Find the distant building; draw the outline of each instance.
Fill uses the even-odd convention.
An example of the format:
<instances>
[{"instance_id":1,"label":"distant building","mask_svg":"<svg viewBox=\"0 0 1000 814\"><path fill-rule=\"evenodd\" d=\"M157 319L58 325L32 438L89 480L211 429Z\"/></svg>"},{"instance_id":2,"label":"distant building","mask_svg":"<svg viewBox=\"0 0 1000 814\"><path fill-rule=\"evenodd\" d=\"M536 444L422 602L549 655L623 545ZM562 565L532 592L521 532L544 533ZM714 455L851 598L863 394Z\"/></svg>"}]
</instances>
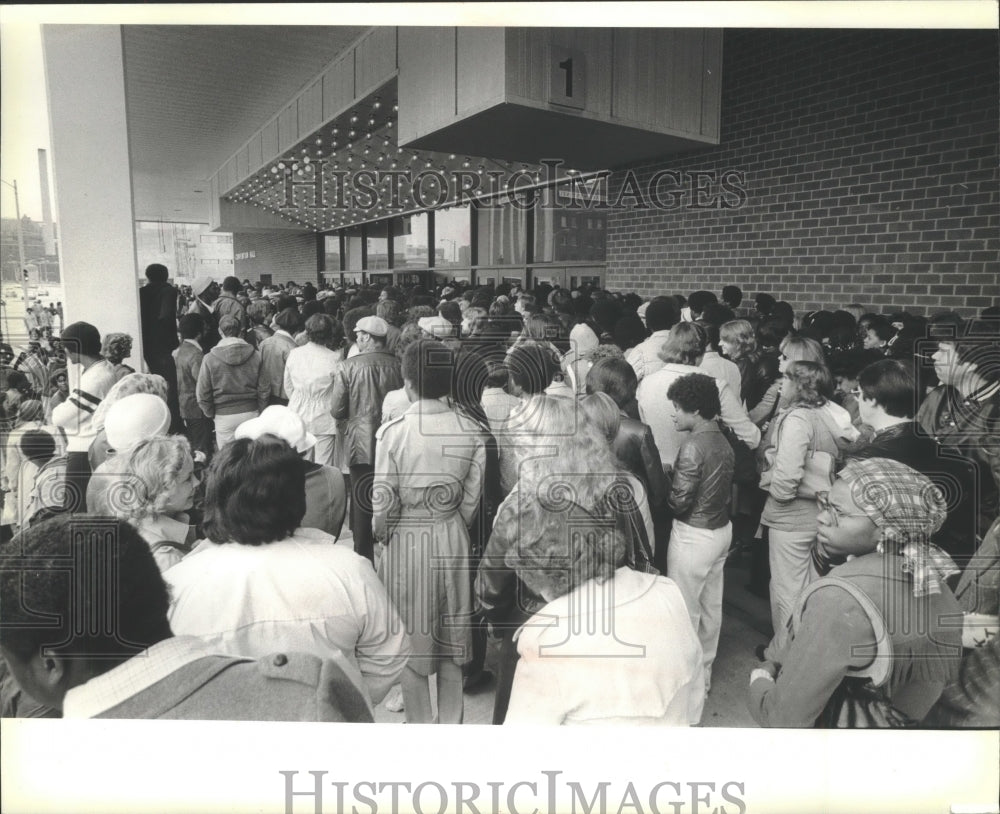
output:
<instances>
[{"instance_id":1,"label":"distant building","mask_svg":"<svg viewBox=\"0 0 1000 814\"><path fill-rule=\"evenodd\" d=\"M33 268L31 282L35 284L51 284L56 285L60 283L59 263L56 257L46 255L43 225L32 220L27 216L22 216L21 224L24 246L24 266L37 268L37 278ZM0 222L0 280L6 283L21 281L21 273L18 242L18 227L16 218L3 218Z\"/></svg>"}]
</instances>

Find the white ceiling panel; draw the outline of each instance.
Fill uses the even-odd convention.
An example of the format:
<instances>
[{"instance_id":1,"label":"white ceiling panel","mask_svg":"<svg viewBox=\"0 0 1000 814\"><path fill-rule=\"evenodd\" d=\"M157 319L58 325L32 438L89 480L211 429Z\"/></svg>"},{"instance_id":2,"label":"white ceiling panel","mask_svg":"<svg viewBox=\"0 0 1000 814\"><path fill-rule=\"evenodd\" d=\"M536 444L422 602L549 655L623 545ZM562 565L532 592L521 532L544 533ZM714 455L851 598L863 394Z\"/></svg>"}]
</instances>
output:
<instances>
[{"instance_id":1,"label":"white ceiling panel","mask_svg":"<svg viewBox=\"0 0 1000 814\"><path fill-rule=\"evenodd\" d=\"M132 155L136 216L141 219L208 222L207 180L220 165L367 28L353 26L184 26L123 26L130 143Z\"/></svg>"}]
</instances>

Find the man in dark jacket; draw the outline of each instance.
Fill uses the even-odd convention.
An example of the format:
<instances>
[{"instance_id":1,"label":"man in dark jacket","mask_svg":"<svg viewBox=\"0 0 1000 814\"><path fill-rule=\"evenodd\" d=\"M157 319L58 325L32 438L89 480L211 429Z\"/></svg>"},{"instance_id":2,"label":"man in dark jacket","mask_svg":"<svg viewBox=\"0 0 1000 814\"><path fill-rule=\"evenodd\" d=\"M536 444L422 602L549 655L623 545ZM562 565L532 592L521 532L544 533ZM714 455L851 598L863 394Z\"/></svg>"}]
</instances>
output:
<instances>
[{"instance_id":1,"label":"man in dark jacket","mask_svg":"<svg viewBox=\"0 0 1000 814\"><path fill-rule=\"evenodd\" d=\"M337 370L334 386L332 416L338 420L338 432L342 437L351 477L351 526L356 552L374 561L372 489L374 473L375 434L381 422L382 403L387 393L403 386L399 358L386 350L388 324L378 316L366 316L358 321L355 327L359 354L345 361Z\"/></svg>"},{"instance_id":2,"label":"man in dark jacket","mask_svg":"<svg viewBox=\"0 0 1000 814\"><path fill-rule=\"evenodd\" d=\"M947 517L940 530L933 535L932 541L950 554L959 566L965 566L976 550L976 495L975 472L972 464L960 456L947 454L914 423L914 381L909 367L900 361L885 359L869 365L859 373L858 404L861 420L875 430L875 435L868 444L852 452L849 457L864 459L877 457L891 459L909 466L927 477L943 491L948 505Z\"/></svg>"},{"instance_id":3,"label":"man in dark jacket","mask_svg":"<svg viewBox=\"0 0 1000 814\"><path fill-rule=\"evenodd\" d=\"M251 326L249 318L244 307L237 299L237 295L242 293L243 289L238 279L233 276L227 276L222 283L222 292L214 304L214 310L220 321L227 316L235 319L240 323L241 336L246 333Z\"/></svg>"},{"instance_id":4,"label":"man in dark jacket","mask_svg":"<svg viewBox=\"0 0 1000 814\"><path fill-rule=\"evenodd\" d=\"M169 270L162 264L154 263L147 267L145 273L148 283L139 289L141 331L143 356L151 373L163 376L168 385L168 403L172 417L171 432L180 432L183 426L179 409L177 377L174 359L171 352L178 347L176 303L178 292L168 281Z\"/></svg>"},{"instance_id":5,"label":"man in dark jacket","mask_svg":"<svg viewBox=\"0 0 1000 814\"><path fill-rule=\"evenodd\" d=\"M177 334L176 313L177 290L168 281L168 269L161 264L151 264L146 268L145 275L149 282L139 290L141 326L142 330L143 355L151 372L161 375L162 364L179 345Z\"/></svg>"},{"instance_id":6,"label":"man in dark jacket","mask_svg":"<svg viewBox=\"0 0 1000 814\"><path fill-rule=\"evenodd\" d=\"M304 654L281 653L257 660L218 655L193 636L174 637L167 618L170 595L148 545L128 523L79 515L63 515L32 526L0 558L0 599L4 624L0 631L0 650L16 682L31 698L68 718L160 718L208 720L371 721L372 717L362 692L337 661ZM39 626L38 613L53 621Z\"/></svg>"},{"instance_id":7,"label":"man in dark jacket","mask_svg":"<svg viewBox=\"0 0 1000 814\"><path fill-rule=\"evenodd\" d=\"M206 355L220 341L221 337L219 331L219 315L216 310L215 303L219 297L220 291L219 285L209 276L201 276L196 278L191 288L194 298L187 313L198 313L205 322L205 329L200 340L203 351Z\"/></svg>"},{"instance_id":8,"label":"man in dark jacket","mask_svg":"<svg viewBox=\"0 0 1000 814\"><path fill-rule=\"evenodd\" d=\"M926 435L936 440L940 453L950 456L961 456L976 467L975 511L978 533L982 538L1000 512L1000 321L983 319L970 321L962 325L938 325L937 329L947 333L937 336L937 348L932 357L935 371L941 384L929 393L917 413L916 422Z\"/></svg>"}]
</instances>

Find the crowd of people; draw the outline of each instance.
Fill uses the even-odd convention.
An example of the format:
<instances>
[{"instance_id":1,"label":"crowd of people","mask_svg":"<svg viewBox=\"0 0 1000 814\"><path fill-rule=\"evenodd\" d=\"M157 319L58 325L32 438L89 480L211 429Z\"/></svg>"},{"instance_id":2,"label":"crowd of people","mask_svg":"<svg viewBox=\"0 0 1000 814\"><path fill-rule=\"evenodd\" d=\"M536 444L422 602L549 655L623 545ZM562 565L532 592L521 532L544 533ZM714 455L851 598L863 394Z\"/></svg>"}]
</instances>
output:
<instances>
[{"instance_id":1,"label":"crowd of people","mask_svg":"<svg viewBox=\"0 0 1000 814\"><path fill-rule=\"evenodd\" d=\"M371 721L376 704L404 710L408 723L462 723L465 694L492 680L485 659L492 639L496 672L493 723L700 723L723 624L724 567L734 559L750 560L750 590L769 601L774 638L758 650L748 689L749 712L761 726L1000 726L1000 638L997 634L1000 526L1000 315L995 307L974 318L874 312L858 304L801 314L764 292L745 305L739 287L643 298L591 287L337 287L198 278L186 291L171 286L165 266L153 264L139 292L144 372L129 366L133 338L78 321L33 337L20 355L4 344L2 426L4 508L0 574L3 715ZM72 616L107 610L119 627L81 623Z\"/></svg>"}]
</instances>

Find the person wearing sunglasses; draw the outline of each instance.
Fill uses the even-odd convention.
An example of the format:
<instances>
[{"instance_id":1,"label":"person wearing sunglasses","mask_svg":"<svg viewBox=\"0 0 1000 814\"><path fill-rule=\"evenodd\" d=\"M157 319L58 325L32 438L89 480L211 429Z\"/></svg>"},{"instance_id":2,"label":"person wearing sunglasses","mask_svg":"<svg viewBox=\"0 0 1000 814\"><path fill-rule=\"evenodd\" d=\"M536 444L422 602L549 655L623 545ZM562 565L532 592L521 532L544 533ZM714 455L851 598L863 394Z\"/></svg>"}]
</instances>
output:
<instances>
[{"instance_id":1,"label":"person wearing sunglasses","mask_svg":"<svg viewBox=\"0 0 1000 814\"><path fill-rule=\"evenodd\" d=\"M772 657L750 673L749 710L761 727L808 727L833 724L834 695L844 680L866 679L903 720L921 722L948 684L956 679L961 655L961 609L946 581L958 571L950 557L930 542L930 536L945 519L945 498L928 478L899 462L883 458L848 461L829 491L817 496L820 507L814 564L818 561L820 577L802 592L790 618L788 636Z\"/></svg>"}]
</instances>

